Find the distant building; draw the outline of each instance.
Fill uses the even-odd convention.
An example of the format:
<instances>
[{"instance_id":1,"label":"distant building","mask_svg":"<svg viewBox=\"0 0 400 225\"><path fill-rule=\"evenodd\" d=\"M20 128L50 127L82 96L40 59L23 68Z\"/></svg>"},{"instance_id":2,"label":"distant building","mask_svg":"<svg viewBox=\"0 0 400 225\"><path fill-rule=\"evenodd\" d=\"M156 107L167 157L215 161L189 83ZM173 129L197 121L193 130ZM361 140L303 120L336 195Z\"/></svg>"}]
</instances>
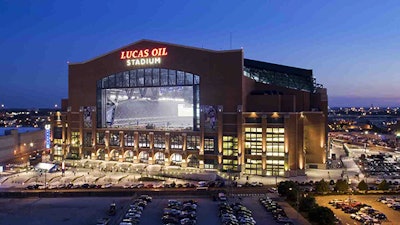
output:
<instances>
[{"instance_id":1,"label":"distant building","mask_svg":"<svg viewBox=\"0 0 400 225\"><path fill-rule=\"evenodd\" d=\"M20 157L26 157L23 159L21 159L21 162L27 162L29 159L29 155L34 151L39 150L43 150L45 147L45 131L38 128L24 127L17 128L0 128L0 162L6 162L9 160Z\"/></svg>"},{"instance_id":2,"label":"distant building","mask_svg":"<svg viewBox=\"0 0 400 225\"><path fill-rule=\"evenodd\" d=\"M243 58L244 50L217 51L146 40L142 40L85 62L69 64L69 97L62 101L62 111L55 114L52 120L52 153L55 160L72 159L94 159L112 161L141 162L150 164L173 165L268 176L293 176L305 174L305 167L324 168L326 160L327 122L327 90L316 83L311 70L280 65Z\"/></svg>"}]
</instances>

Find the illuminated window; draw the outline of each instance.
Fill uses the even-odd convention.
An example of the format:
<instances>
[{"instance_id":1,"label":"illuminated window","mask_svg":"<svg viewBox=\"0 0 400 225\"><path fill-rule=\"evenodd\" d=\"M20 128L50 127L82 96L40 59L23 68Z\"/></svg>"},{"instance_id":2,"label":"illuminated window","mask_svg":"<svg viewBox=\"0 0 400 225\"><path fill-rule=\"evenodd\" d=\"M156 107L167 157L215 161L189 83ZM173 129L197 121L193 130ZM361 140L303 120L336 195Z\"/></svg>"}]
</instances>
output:
<instances>
[{"instance_id":1,"label":"illuminated window","mask_svg":"<svg viewBox=\"0 0 400 225\"><path fill-rule=\"evenodd\" d=\"M266 175L269 176L284 176L284 160L282 159L270 159L266 161Z\"/></svg>"},{"instance_id":2,"label":"illuminated window","mask_svg":"<svg viewBox=\"0 0 400 225\"><path fill-rule=\"evenodd\" d=\"M262 155L262 128L245 128L245 154L254 155Z\"/></svg>"},{"instance_id":3,"label":"illuminated window","mask_svg":"<svg viewBox=\"0 0 400 225\"><path fill-rule=\"evenodd\" d=\"M187 136L187 150L199 150L200 148L200 137L198 136Z\"/></svg>"},{"instance_id":4,"label":"illuminated window","mask_svg":"<svg viewBox=\"0 0 400 225\"><path fill-rule=\"evenodd\" d=\"M229 170L238 170L238 160L236 159L223 159L222 164L223 162L222 170L226 171Z\"/></svg>"},{"instance_id":5,"label":"illuminated window","mask_svg":"<svg viewBox=\"0 0 400 225\"><path fill-rule=\"evenodd\" d=\"M71 146L74 147L78 147L80 144L80 133L78 132L71 132Z\"/></svg>"},{"instance_id":6,"label":"illuminated window","mask_svg":"<svg viewBox=\"0 0 400 225\"><path fill-rule=\"evenodd\" d=\"M204 162L204 168L207 169L213 169L217 168L216 160L212 159L205 159Z\"/></svg>"},{"instance_id":7,"label":"illuminated window","mask_svg":"<svg viewBox=\"0 0 400 225\"><path fill-rule=\"evenodd\" d=\"M149 134L141 133L139 136L139 147L142 148L148 148L150 147Z\"/></svg>"},{"instance_id":8,"label":"illuminated window","mask_svg":"<svg viewBox=\"0 0 400 225\"><path fill-rule=\"evenodd\" d=\"M214 153L215 149L215 139L213 138L205 138L204 141L204 152L210 154L210 153Z\"/></svg>"},{"instance_id":9,"label":"illuminated window","mask_svg":"<svg viewBox=\"0 0 400 225\"><path fill-rule=\"evenodd\" d=\"M117 132L112 132L114 133L110 133L110 146L119 146L120 144L119 133Z\"/></svg>"},{"instance_id":10,"label":"illuminated window","mask_svg":"<svg viewBox=\"0 0 400 225\"><path fill-rule=\"evenodd\" d=\"M54 139L53 142L54 145L59 145L63 144L63 143L62 139Z\"/></svg>"},{"instance_id":11,"label":"illuminated window","mask_svg":"<svg viewBox=\"0 0 400 225\"><path fill-rule=\"evenodd\" d=\"M171 165L181 165L182 161L182 155L180 154L175 153L171 155Z\"/></svg>"},{"instance_id":12,"label":"illuminated window","mask_svg":"<svg viewBox=\"0 0 400 225\"><path fill-rule=\"evenodd\" d=\"M86 132L88 133L84 133L84 146L87 147L91 147L93 143L92 144L93 140L92 137L92 133L90 132Z\"/></svg>"},{"instance_id":13,"label":"illuminated window","mask_svg":"<svg viewBox=\"0 0 400 225\"><path fill-rule=\"evenodd\" d=\"M284 135L284 128L267 128L266 131L266 154L267 156L284 157L285 155L284 144L285 140Z\"/></svg>"},{"instance_id":14,"label":"illuminated window","mask_svg":"<svg viewBox=\"0 0 400 225\"><path fill-rule=\"evenodd\" d=\"M126 133L124 136L124 140L126 148L127 147L133 147L134 145L134 136L133 132L128 132L130 133Z\"/></svg>"},{"instance_id":15,"label":"illuminated window","mask_svg":"<svg viewBox=\"0 0 400 225\"><path fill-rule=\"evenodd\" d=\"M238 142L237 137L229 136L223 136L223 155L226 156L238 156Z\"/></svg>"},{"instance_id":16,"label":"illuminated window","mask_svg":"<svg viewBox=\"0 0 400 225\"><path fill-rule=\"evenodd\" d=\"M262 175L262 160L248 159L246 159L245 168L245 172L246 174L257 175Z\"/></svg>"},{"instance_id":17,"label":"illuminated window","mask_svg":"<svg viewBox=\"0 0 400 225\"><path fill-rule=\"evenodd\" d=\"M98 132L96 135L96 140L97 144L101 145L105 145L105 133L103 132Z\"/></svg>"},{"instance_id":18,"label":"illuminated window","mask_svg":"<svg viewBox=\"0 0 400 225\"><path fill-rule=\"evenodd\" d=\"M183 137L180 135L171 135L170 140L171 144L171 148L174 149L182 149L183 147Z\"/></svg>"},{"instance_id":19,"label":"illuminated window","mask_svg":"<svg viewBox=\"0 0 400 225\"><path fill-rule=\"evenodd\" d=\"M165 136L164 136L160 134L155 134L154 137L154 148L161 149L165 149Z\"/></svg>"}]
</instances>

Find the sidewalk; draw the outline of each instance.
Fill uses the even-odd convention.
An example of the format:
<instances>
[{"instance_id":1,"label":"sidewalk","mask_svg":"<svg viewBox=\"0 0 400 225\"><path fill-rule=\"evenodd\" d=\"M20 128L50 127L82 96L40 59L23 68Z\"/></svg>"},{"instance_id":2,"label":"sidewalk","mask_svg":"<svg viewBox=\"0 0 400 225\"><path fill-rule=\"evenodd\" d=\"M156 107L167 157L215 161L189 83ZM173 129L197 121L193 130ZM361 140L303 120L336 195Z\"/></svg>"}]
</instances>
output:
<instances>
[{"instance_id":1,"label":"sidewalk","mask_svg":"<svg viewBox=\"0 0 400 225\"><path fill-rule=\"evenodd\" d=\"M276 194L271 194L271 198L275 200L284 210L289 218L293 221L295 225L311 225L311 223L307 220L299 213L298 213L296 209L295 209L281 197Z\"/></svg>"}]
</instances>

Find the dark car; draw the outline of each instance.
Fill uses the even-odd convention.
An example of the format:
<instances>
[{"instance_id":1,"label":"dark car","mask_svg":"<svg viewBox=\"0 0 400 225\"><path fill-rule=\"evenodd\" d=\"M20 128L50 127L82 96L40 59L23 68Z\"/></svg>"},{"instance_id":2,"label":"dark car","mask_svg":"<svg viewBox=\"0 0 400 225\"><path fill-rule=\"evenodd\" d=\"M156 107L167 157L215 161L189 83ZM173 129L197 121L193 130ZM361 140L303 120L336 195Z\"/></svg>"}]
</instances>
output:
<instances>
[{"instance_id":1,"label":"dark car","mask_svg":"<svg viewBox=\"0 0 400 225\"><path fill-rule=\"evenodd\" d=\"M161 219L164 224L170 223L175 224L179 224L179 220L176 218L172 216L168 215L164 216L161 218Z\"/></svg>"}]
</instances>

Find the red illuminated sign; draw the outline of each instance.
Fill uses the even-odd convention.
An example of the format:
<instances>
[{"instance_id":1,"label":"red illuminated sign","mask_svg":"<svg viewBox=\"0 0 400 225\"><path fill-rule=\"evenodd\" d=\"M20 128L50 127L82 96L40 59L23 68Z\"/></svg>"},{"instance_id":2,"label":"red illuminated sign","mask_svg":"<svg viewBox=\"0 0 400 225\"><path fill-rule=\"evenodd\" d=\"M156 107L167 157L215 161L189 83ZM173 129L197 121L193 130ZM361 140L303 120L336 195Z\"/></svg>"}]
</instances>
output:
<instances>
[{"instance_id":1,"label":"red illuminated sign","mask_svg":"<svg viewBox=\"0 0 400 225\"><path fill-rule=\"evenodd\" d=\"M148 58L146 57L159 57L168 55L167 48L165 47L161 48L155 48L151 49L135 50L125 51L121 51L121 54L120 59L124 60L127 59Z\"/></svg>"}]
</instances>

